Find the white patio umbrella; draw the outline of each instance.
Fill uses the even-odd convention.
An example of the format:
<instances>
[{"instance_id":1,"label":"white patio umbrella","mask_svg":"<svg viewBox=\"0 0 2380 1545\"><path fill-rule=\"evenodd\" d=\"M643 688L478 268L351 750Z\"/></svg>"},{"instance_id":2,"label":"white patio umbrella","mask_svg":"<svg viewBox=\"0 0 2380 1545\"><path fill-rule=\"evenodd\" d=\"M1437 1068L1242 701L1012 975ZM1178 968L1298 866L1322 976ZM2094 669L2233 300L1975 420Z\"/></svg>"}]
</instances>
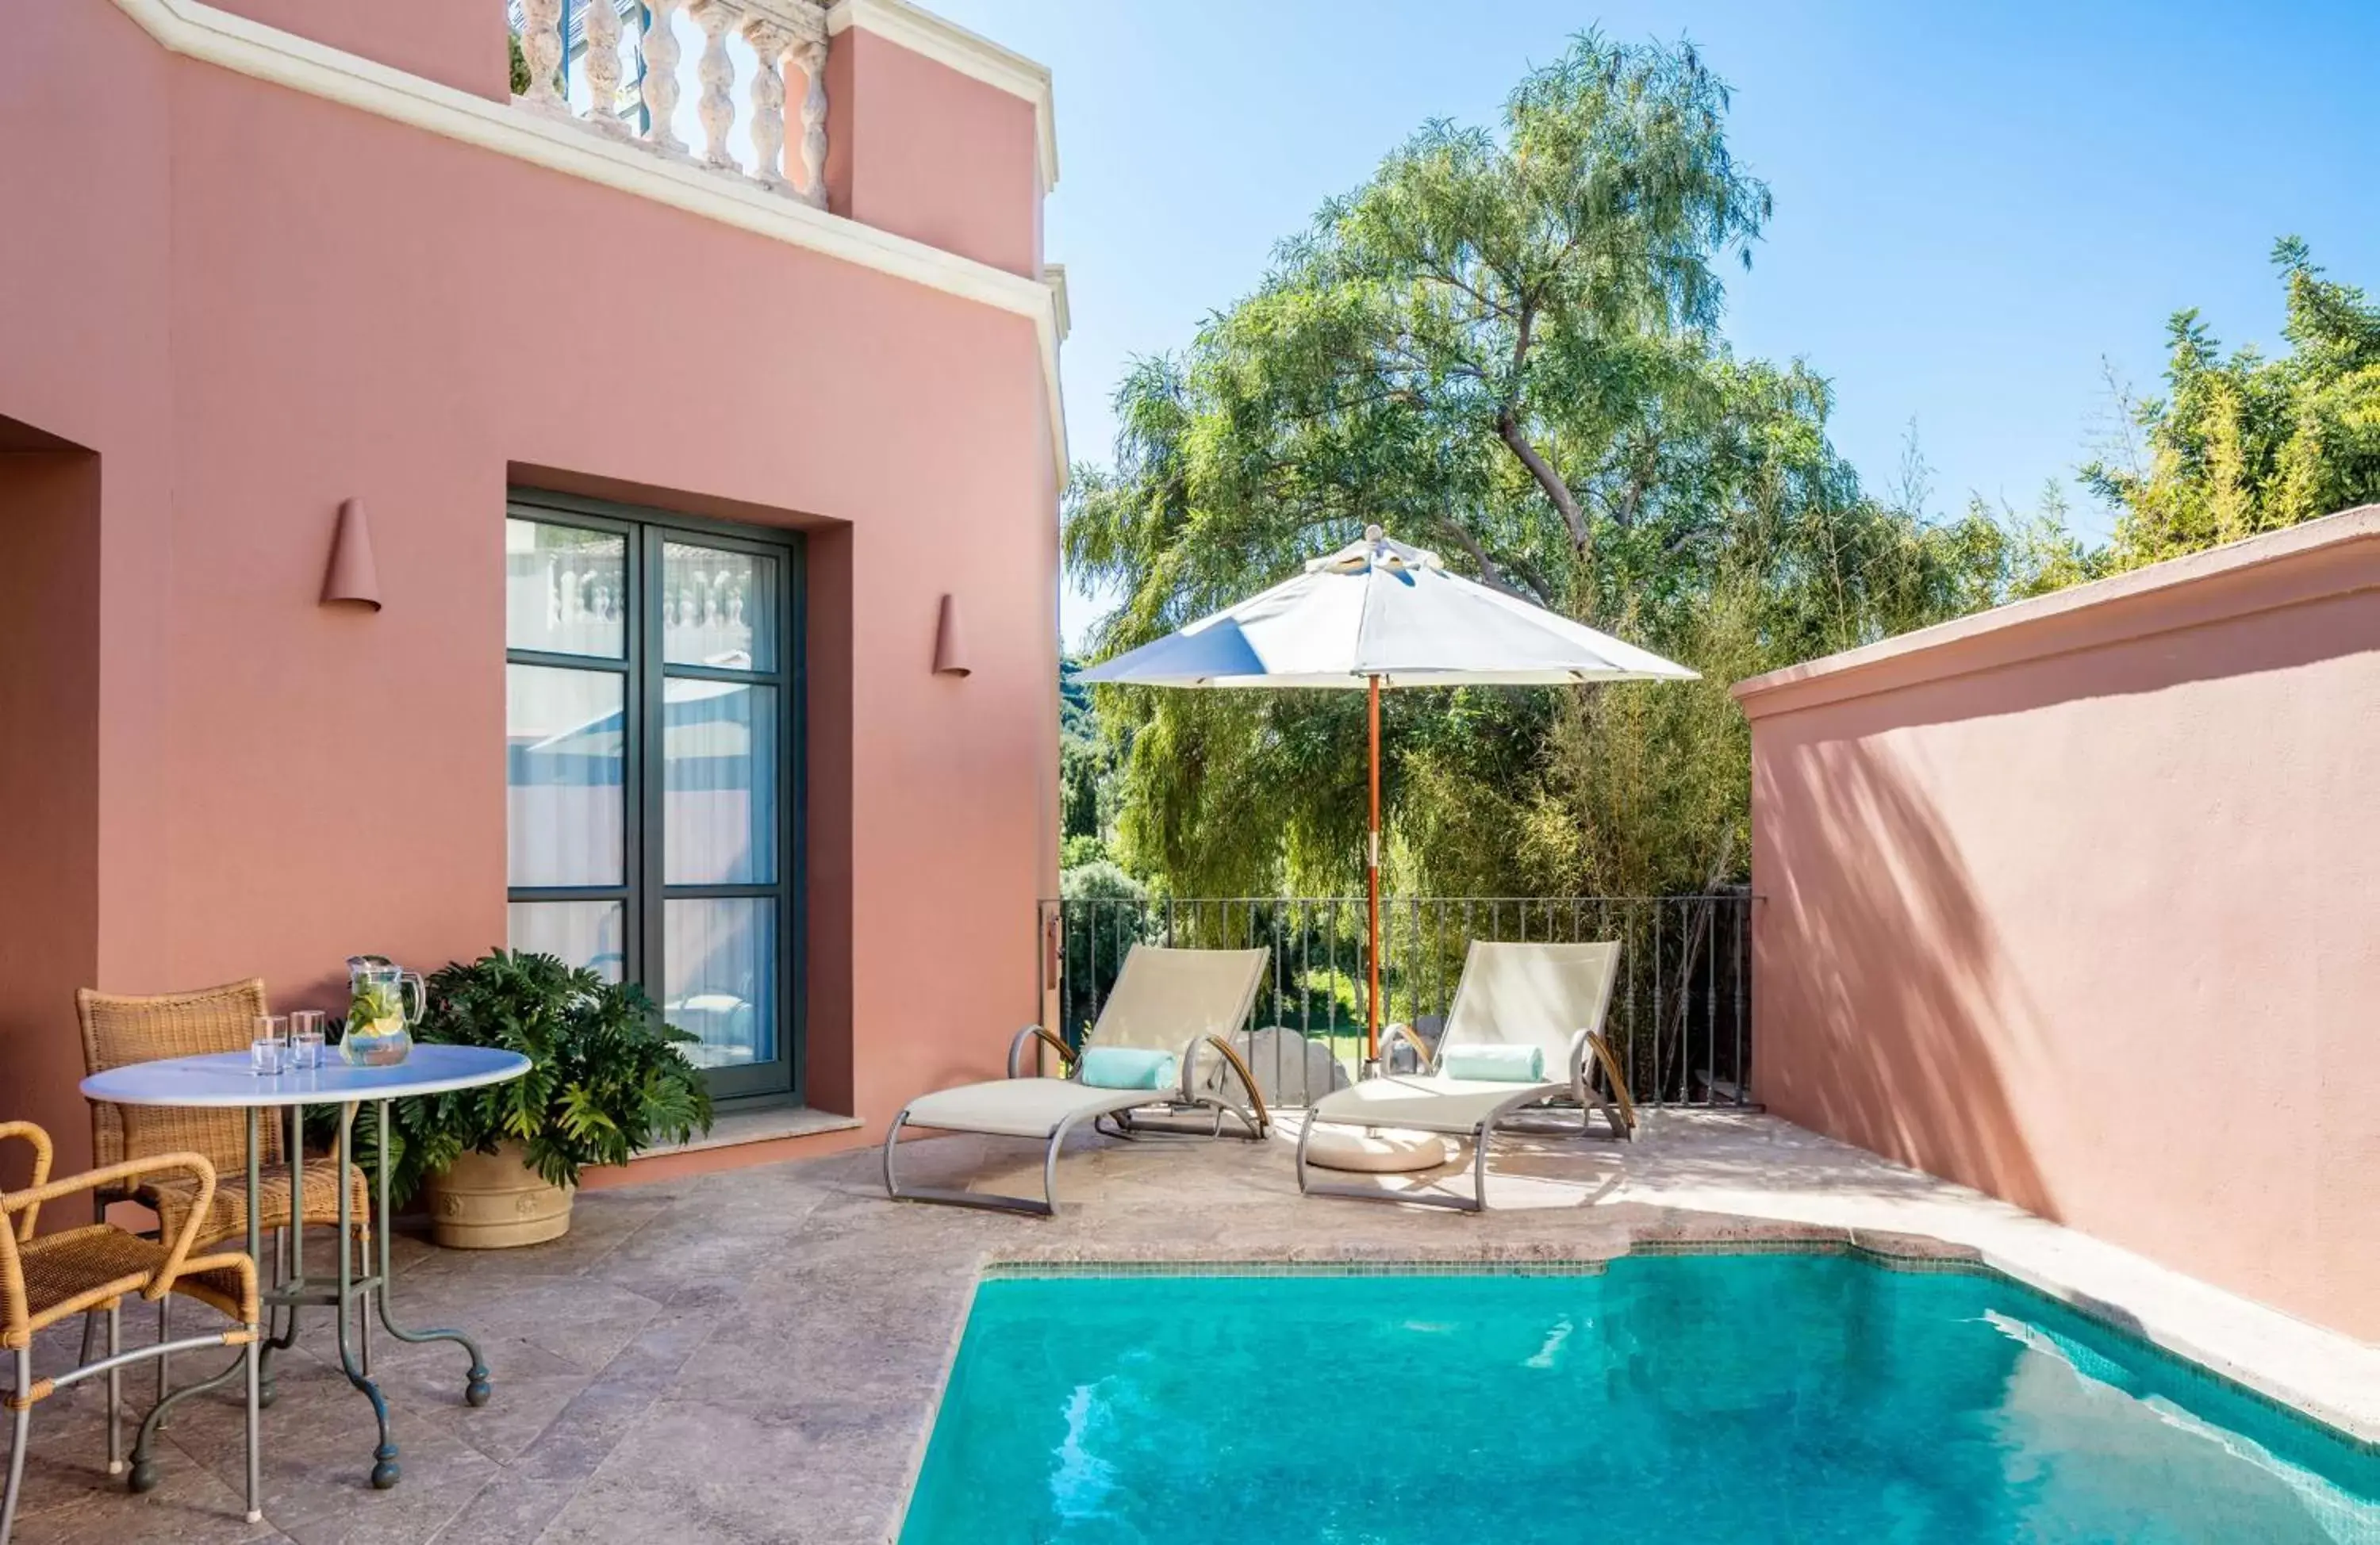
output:
<instances>
[{"instance_id":1,"label":"white patio umbrella","mask_svg":"<svg viewBox=\"0 0 2380 1545\"><path fill-rule=\"evenodd\" d=\"M1361 541L1307 563L1302 574L1082 673L1078 681L1188 688L1365 688L1369 697L1368 1057L1378 1059L1379 1030L1380 693L1384 688L1470 685L1556 685L1601 682L1697 679L1696 671L1447 570L1436 554L1390 540L1374 525Z\"/></svg>"}]
</instances>

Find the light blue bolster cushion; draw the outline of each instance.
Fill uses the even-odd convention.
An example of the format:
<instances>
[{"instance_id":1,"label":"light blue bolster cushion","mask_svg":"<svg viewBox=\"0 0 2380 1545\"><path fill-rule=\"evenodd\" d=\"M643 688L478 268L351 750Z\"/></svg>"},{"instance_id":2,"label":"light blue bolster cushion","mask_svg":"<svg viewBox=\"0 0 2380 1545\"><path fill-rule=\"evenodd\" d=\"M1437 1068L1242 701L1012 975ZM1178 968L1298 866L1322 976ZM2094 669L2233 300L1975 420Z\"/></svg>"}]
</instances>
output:
<instances>
[{"instance_id":1,"label":"light blue bolster cushion","mask_svg":"<svg viewBox=\"0 0 2380 1545\"><path fill-rule=\"evenodd\" d=\"M1541 1047L1501 1044L1450 1044L1442 1050L1439 1069L1450 1078L1468 1080L1529 1083L1544 1082L1544 1054Z\"/></svg>"},{"instance_id":2,"label":"light blue bolster cushion","mask_svg":"<svg viewBox=\"0 0 2380 1545\"><path fill-rule=\"evenodd\" d=\"M1180 1080L1177 1056L1169 1052L1126 1047L1093 1047L1083 1052L1080 1068L1080 1081L1089 1086L1120 1090L1166 1090L1174 1088Z\"/></svg>"}]
</instances>

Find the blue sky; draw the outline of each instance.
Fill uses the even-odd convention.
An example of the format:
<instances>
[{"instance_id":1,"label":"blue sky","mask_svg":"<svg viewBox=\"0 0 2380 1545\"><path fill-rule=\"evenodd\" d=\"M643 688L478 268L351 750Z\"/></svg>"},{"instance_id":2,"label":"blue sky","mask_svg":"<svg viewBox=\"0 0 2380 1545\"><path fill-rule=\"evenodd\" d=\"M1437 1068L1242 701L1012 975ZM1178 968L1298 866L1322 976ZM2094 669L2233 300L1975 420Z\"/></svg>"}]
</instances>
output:
<instances>
[{"instance_id":1,"label":"blue sky","mask_svg":"<svg viewBox=\"0 0 2380 1545\"><path fill-rule=\"evenodd\" d=\"M1833 439L1873 484L1893 478L1912 420L1939 510L1959 507L1971 490L2030 508L2046 479L2065 483L2078 525L2102 536L2107 521L2071 477L2109 428L2103 360L2139 392L2156 388L2166 316L2197 305L2224 343L2276 340L2282 308L2266 256L2276 235L2296 232L2336 275L2380 290L2380 117L2362 98L2357 63L2380 56L2380 3L2234 3L1777 4L1774 0L1611 0L1600 5L1529 0L927 0L940 13L1052 66L1062 177L1048 211L1049 255L1068 265L1075 326L1063 366L1075 455L1103 462L1113 428L1106 400L1130 356L1181 346L1203 318L1256 284L1271 246L1430 116L1489 123L1512 82L1588 24L1626 39L1691 37L1736 91L1730 139L1740 159L1773 187L1777 214L1749 273L1731 273L1727 331L1739 353L1810 361L1838 390ZM1101 606L1068 589L1061 623L1071 640Z\"/></svg>"}]
</instances>

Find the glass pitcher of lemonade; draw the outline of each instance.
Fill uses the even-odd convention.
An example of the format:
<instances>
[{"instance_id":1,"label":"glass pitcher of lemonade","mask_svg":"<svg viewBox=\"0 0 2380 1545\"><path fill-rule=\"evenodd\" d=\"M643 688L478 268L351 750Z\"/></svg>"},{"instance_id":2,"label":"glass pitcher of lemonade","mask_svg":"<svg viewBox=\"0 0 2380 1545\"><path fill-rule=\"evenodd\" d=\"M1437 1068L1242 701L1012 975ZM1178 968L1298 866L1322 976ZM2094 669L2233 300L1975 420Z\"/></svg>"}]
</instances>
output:
<instances>
[{"instance_id":1,"label":"glass pitcher of lemonade","mask_svg":"<svg viewBox=\"0 0 2380 1545\"><path fill-rule=\"evenodd\" d=\"M404 1062L412 1048L411 1028L419 1022L426 1007L426 986L420 974L404 971L383 956L369 955L349 958L350 998L346 1032L339 1047L343 1061L351 1066L391 1066Z\"/></svg>"}]
</instances>

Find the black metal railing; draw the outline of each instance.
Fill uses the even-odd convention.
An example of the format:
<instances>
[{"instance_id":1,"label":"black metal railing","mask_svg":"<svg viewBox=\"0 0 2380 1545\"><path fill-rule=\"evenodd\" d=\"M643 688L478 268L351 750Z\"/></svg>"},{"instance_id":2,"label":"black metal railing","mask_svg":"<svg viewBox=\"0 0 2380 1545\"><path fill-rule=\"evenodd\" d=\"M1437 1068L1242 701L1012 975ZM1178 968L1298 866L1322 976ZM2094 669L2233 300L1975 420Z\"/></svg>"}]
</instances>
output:
<instances>
[{"instance_id":1,"label":"black metal railing","mask_svg":"<svg viewBox=\"0 0 2380 1545\"><path fill-rule=\"evenodd\" d=\"M1658 1105L1742 1105L1750 1103L1752 894L1743 888L1657 898L1383 898L1381 1020L1412 1024L1431 1039L1444 1021L1470 942L1618 940L1622 946L1621 972L1604 1026L1636 1102ZM1055 1000L1056 1029L1075 1044L1096 1019L1132 944L1270 949L1270 959L1248 1028L1287 1030L1323 1048L1351 1077L1363 1062L1366 1022L1366 905L1363 898L1075 899L1040 903L1041 982ZM1283 1089L1293 1104L1300 1084L1292 1079Z\"/></svg>"}]
</instances>

